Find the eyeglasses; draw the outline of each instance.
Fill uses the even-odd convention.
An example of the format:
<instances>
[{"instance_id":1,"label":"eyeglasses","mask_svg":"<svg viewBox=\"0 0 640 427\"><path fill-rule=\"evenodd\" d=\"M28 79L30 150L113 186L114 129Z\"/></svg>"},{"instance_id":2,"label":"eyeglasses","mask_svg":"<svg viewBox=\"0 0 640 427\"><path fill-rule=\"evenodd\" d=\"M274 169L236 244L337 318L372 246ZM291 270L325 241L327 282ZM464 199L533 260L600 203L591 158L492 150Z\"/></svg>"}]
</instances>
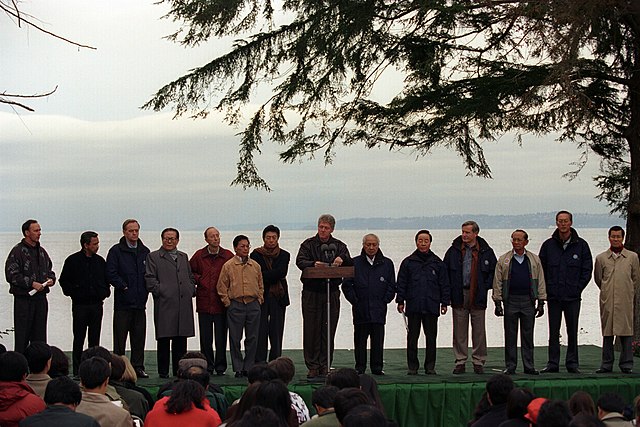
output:
<instances>
[{"instance_id":1,"label":"eyeglasses","mask_svg":"<svg viewBox=\"0 0 640 427\"><path fill-rule=\"evenodd\" d=\"M163 237L162 240L164 241L171 242L179 240L177 239L179 238L169 237Z\"/></svg>"}]
</instances>

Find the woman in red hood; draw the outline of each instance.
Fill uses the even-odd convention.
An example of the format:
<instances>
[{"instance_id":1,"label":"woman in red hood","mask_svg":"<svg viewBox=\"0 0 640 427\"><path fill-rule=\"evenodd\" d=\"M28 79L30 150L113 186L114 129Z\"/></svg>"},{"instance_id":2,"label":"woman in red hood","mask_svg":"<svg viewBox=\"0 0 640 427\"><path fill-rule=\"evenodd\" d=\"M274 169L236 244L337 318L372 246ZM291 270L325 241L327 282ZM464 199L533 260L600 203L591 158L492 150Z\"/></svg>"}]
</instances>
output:
<instances>
[{"instance_id":1,"label":"woman in red hood","mask_svg":"<svg viewBox=\"0 0 640 427\"><path fill-rule=\"evenodd\" d=\"M17 427L20 421L29 416L45 410L46 406L44 402L25 381L28 371L28 366L26 358L21 354L13 351L9 351L0 355L0 425L4 427Z\"/></svg>"}]
</instances>

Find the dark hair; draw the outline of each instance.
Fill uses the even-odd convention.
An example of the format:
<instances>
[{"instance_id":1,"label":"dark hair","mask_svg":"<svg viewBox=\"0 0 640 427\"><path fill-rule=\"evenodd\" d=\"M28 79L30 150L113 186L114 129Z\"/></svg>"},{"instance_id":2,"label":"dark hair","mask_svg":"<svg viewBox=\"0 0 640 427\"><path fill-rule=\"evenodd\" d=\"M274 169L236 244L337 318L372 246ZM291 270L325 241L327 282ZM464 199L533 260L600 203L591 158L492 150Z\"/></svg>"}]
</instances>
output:
<instances>
[{"instance_id":1,"label":"dark hair","mask_svg":"<svg viewBox=\"0 0 640 427\"><path fill-rule=\"evenodd\" d=\"M51 378L55 378L69 375L69 359L66 355L62 350L55 346L51 346L52 357L51 366L48 374Z\"/></svg>"},{"instance_id":2,"label":"dark hair","mask_svg":"<svg viewBox=\"0 0 640 427\"><path fill-rule=\"evenodd\" d=\"M361 427L384 426L386 425L386 419L383 413L376 407L372 405L368 405L359 405L349 411L342 422L342 426L347 427Z\"/></svg>"},{"instance_id":3,"label":"dark hair","mask_svg":"<svg viewBox=\"0 0 640 427\"><path fill-rule=\"evenodd\" d=\"M282 356L275 359L268 363L267 367L275 371L279 379L287 385L293 378L295 374L295 366L293 362L290 358L285 356Z\"/></svg>"},{"instance_id":4,"label":"dark hair","mask_svg":"<svg viewBox=\"0 0 640 427\"><path fill-rule=\"evenodd\" d=\"M461 228L465 227L466 226L472 226L472 232L478 234L480 230L479 226L476 221L470 220L469 221L465 221L461 226Z\"/></svg>"},{"instance_id":5,"label":"dark hair","mask_svg":"<svg viewBox=\"0 0 640 427\"><path fill-rule=\"evenodd\" d=\"M44 396L44 400L47 405L51 405L61 403L67 405L74 404L72 405L77 405L81 402L82 394L79 385L70 378L65 376L52 379L47 384Z\"/></svg>"},{"instance_id":6,"label":"dark hair","mask_svg":"<svg viewBox=\"0 0 640 427\"><path fill-rule=\"evenodd\" d=\"M287 425L292 409L292 404L289 391L286 385L279 379L269 381L265 381L260 384L256 393L255 405L262 406L273 410L280 419L283 425Z\"/></svg>"},{"instance_id":7,"label":"dark hair","mask_svg":"<svg viewBox=\"0 0 640 427\"><path fill-rule=\"evenodd\" d=\"M613 231L618 231L622 232L622 236L623 238L625 237L625 233L624 229L620 226L616 225L617 226L612 226L608 231L608 236L610 236Z\"/></svg>"},{"instance_id":8,"label":"dark hair","mask_svg":"<svg viewBox=\"0 0 640 427\"><path fill-rule=\"evenodd\" d=\"M316 406L327 409L334 407L334 400L336 395L339 390L336 386L325 385L327 386L322 386L316 389L312 392L311 403Z\"/></svg>"},{"instance_id":9,"label":"dark hair","mask_svg":"<svg viewBox=\"0 0 640 427\"><path fill-rule=\"evenodd\" d=\"M84 245L86 244L90 244L92 239L98 237L97 233L93 231L86 231L81 234L80 239L81 248L84 249Z\"/></svg>"},{"instance_id":10,"label":"dark hair","mask_svg":"<svg viewBox=\"0 0 640 427\"><path fill-rule=\"evenodd\" d=\"M0 342L0 354L2 354L6 352L7 351L6 347L2 344Z\"/></svg>"},{"instance_id":11,"label":"dark hair","mask_svg":"<svg viewBox=\"0 0 640 427\"><path fill-rule=\"evenodd\" d=\"M247 377L249 384L254 384L252 383L273 380L278 378L278 374L264 362L254 364L247 372Z\"/></svg>"},{"instance_id":12,"label":"dark hair","mask_svg":"<svg viewBox=\"0 0 640 427\"><path fill-rule=\"evenodd\" d=\"M511 237L513 237L513 234L517 232L523 233L524 237L524 239L528 241L528 234L525 230L521 229L516 229L511 233Z\"/></svg>"},{"instance_id":13,"label":"dark hair","mask_svg":"<svg viewBox=\"0 0 640 427\"><path fill-rule=\"evenodd\" d=\"M265 227L262 232L262 237L264 240L266 233L271 232L275 232L279 239L280 235L280 230L277 226L273 225L269 225Z\"/></svg>"},{"instance_id":14,"label":"dark hair","mask_svg":"<svg viewBox=\"0 0 640 427\"><path fill-rule=\"evenodd\" d=\"M168 227L169 228L165 228L161 233L161 238L164 238L165 233L170 232L172 232L171 231L176 233L176 238L179 239L180 237L179 231L178 230L174 228Z\"/></svg>"},{"instance_id":15,"label":"dark hair","mask_svg":"<svg viewBox=\"0 0 640 427\"><path fill-rule=\"evenodd\" d=\"M132 223L136 223L139 227L139 222L135 219L127 219L123 222L122 227L123 232L125 231L127 226Z\"/></svg>"},{"instance_id":16,"label":"dark hair","mask_svg":"<svg viewBox=\"0 0 640 427\"><path fill-rule=\"evenodd\" d=\"M621 413L624 411L625 403L624 401L618 394L610 392L602 394L598 399L597 403L597 407L607 412L616 412Z\"/></svg>"},{"instance_id":17,"label":"dark hair","mask_svg":"<svg viewBox=\"0 0 640 427\"><path fill-rule=\"evenodd\" d=\"M339 390L334 399L334 408L338 421L342 423L346 415L354 408L360 405L367 404L371 404L371 403L367 395L363 391L358 388L345 388L340 390Z\"/></svg>"},{"instance_id":18,"label":"dark hair","mask_svg":"<svg viewBox=\"0 0 640 427\"><path fill-rule=\"evenodd\" d=\"M111 358L111 368L110 381L120 381L126 369L125 363L121 356L112 353Z\"/></svg>"},{"instance_id":19,"label":"dark hair","mask_svg":"<svg viewBox=\"0 0 640 427\"><path fill-rule=\"evenodd\" d=\"M584 413L580 413L575 415L568 427L607 427L596 415L592 415Z\"/></svg>"},{"instance_id":20,"label":"dark hair","mask_svg":"<svg viewBox=\"0 0 640 427\"><path fill-rule=\"evenodd\" d=\"M572 219L572 214L569 212L565 210L561 210L556 213L555 219L556 221L558 220L558 216L562 214L566 214L568 215L571 222L573 222Z\"/></svg>"},{"instance_id":21,"label":"dark hair","mask_svg":"<svg viewBox=\"0 0 640 427\"><path fill-rule=\"evenodd\" d=\"M524 415L528 413L528 405L535 397L533 393L527 388L514 388L509 394L507 400L507 406L506 411L508 419L524 419Z\"/></svg>"},{"instance_id":22,"label":"dark hair","mask_svg":"<svg viewBox=\"0 0 640 427\"><path fill-rule=\"evenodd\" d=\"M209 384L210 380L210 375L207 369L203 368L199 366L191 366L186 370L182 372L180 378L194 381L201 385L206 390Z\"/></svg>"},{"instance_id":23,"label":"dark hair","mask_svg":"<svg viewBox=\"0 0 640 427\"><path fill-rule=\"evenodd\" d=\"M22 381L29 371L27 360L23 354L13 351L7 351L7 352L0 354L0 381L17 382Z\"/></svg>"},{"instance_id":24,"label":"dark hair","mask_svg":"<svg viewBox=\"0 0 640 427\"><path fill-rule=\"evenodd\" d=\"M39 341L35 341L30 343L24 351L24 355L27 360L30 373L40 373L44 371L49 360L51 359L52 355L50 346L44 342Z\"/></svg>"},{"instance_id":25,"label":"dark hair","mask_svg":"<svg viewBox=\"0 0 640 427\"><path fill-rule=\"evenodd\" d=\"M473 411L473 418L467 423L470 425L474 423L474 422L478 420L488 412L491 407L487 397L486 389L482 394Z\"/></svg>"},{"instance_id":26,"label":"dark hair","mask_svg":"<svg viewBox=\"0 0 640 427\"><path fill-rule=\"evenodd\" d=\"M594 401L590 394L584 391L580 390L573 393L569 400L568 405L571 413L574 417L580 413L591 415L596 415L596 410Z\"/></svg>"},{"instance_id":27,"label":"dark hair","mask_svg":"<svg viewBox=\"0 0 640 427\"><path fill-rule=\"evenodd\" d=\"M99 357L110 363L112 362L112 353L104 347L100 346L93 346L95 347L90 347L86 349L82 352L81 358L81 362L88 359L92 357Z\"/></svg>"},{"instance_id":28,"label":"dark hair","mask_svg":"<svg viewBox=\"0 0 640 427\"><path fill-rule=\"evenodd\" d=\"M86 389L95 389L102 385L110 376L110 370L109 363L101 357L95 356L96 357L91 357L81 362L77 372L79 376L82 384Z\"/></svg>"},{"instance_id":29,"label":"dark hair","mask_svg":"<svg viewBox=\"0 0 640 427\"><path fill-rule=\"evenodd\" d=\"M384 413L384 408L378 388L376 380L371 376L367 374L359 374L360 387L369 397L374 405L376 407Z\"/></svg>"},{"instance_id":30,"label":"dark hair","mask_svg":"<svg viewBox=\"0 0 640 427\"><path fill-rule=\"evenodd\" d=\"M417 232L414 239L417 244L418 238L418 236L422 234L426 234L429 235L430 239L430 242L433 242L432 236L430 232L428 230L424 229L422 229Z\"/></svg>"},{"instance_id":31,"label":"dark hair","mask_svg":"<svg viewBox=\"0 0 640 427\"><path fill-rule=\"evenodd\" d=\"M170 397L166 404L166 412L173 414L179 414L191 410L193 405L194 406L199 409L204 409L203 402L205 398L205 389L199 384L192 380L184 380L178 382L174 387Z\"/></svg>"},{"instance_id":32,"label":"dark hair","mask_svg":"<svg viewBox=\"0 0 640 427\"><path fill-rule=\"evenodd\" d=\"M212 227L207 227L204 232L205 233L203 233L206 240L207 237L207 232L212 229L216 229L217 230L215 227L211 226Z\"/></svg>"},{"instance_id":33,"label":"dark hair","mask_svg":"<svg viewBox=\"0 0 640 427\"><path fill-rule=\"evenodd\" d=\"M572 419L567 403L562 400L547 400L541 407L536 422L536 427L568 427Z\"/></svg>"},{"instance_id":34,"label":"dark hair","mask_svg":"<svg viewBox=\"0 0 640 427\"><path fill-rule=\"evenodd\" d=\"M265 427L278 427L282 426L282 422L275 412L272 409L261 406L254 406L245 412L240 420L228 425L231 427L252 427L256 426Z\"/></svg>"},{"instance_id":35,"label":"dark hair","mask_svg":"<svg viewBox=\"0 0 640 427\"><path fill-rule=\"evenodd\" d=\"M509 394L514 387L513 381L509 375L501 374L496 374L489 378L486 384L486 388L491 404L495 406L501 404L506 403Z\"/></svg>"},{"instance_id":36,"label":"dark hair","mask_svg":"<svg viewBox=\"0 0 640 427\"><path fill-rule=\"evenodd\" d=\"M238 235L234 237L233 242L233 244L234 250L242 240L247 240L247 242L250 242L248 237L244 235Z\"/></svg>"},{"instance_id":37,"label":"dark hair","mask_svg":"<svg viewBox=\"0 0 640 427\"><path fill-rule=\"evenodd\" d=\"M22 224L21 228L23 236L26 236L26 232L29 230L31 225L34 224L38 223L38 221L34 219L29 219Z\"/></svg>"},{"instance_id":38,"label":"dark hair","mask_svg":"<svg viewBox=\"0 0 640 427\"><path fill-rule=\"evenodd\" d=\"M257 381L256 383L250 383L242 395L238 404L232 406L229 411L231 414L227 420L228 426L235 421L239 421L247 411L248 411L255 405L257 392L260 385ZM234 406L236 407L235 411L231 412Z\"/></svg>"},{"instance_id":39,"label":"dark hair","mask_svg":"<svg viewBox=\"0 0 640 427\"><path fill-rule=\"evenodd\" d=\"M352 368L340 368L340 369L330 372L326 380L326 384L335 386L339 389L350 388L360 388L360 378L356 370Z\"/></svg>"}]
</instances>

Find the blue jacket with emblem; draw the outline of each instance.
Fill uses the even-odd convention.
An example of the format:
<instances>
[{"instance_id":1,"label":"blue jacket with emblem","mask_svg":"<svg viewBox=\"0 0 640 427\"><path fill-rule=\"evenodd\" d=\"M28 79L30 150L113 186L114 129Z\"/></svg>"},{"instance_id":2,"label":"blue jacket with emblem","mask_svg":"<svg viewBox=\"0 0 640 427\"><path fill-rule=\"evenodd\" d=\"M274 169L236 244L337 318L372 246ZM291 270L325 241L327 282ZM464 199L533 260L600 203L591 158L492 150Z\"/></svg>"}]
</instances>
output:
<instances>
[{"instance_id":1,"label":"blue jacket with emblem","mask_svg":"<svg viewBox=\"0 0 640 427\"><path fill-rule=\"evenodd\" d=\"M422 253L417 250L402 261L398 274L396 303L405 305L405 314L425 314L435 316L440 316L440 306L448 306L450 302L450 287L446 267L442 260L432 252Z\"/></svg>"},{"instance_id":2,"label":"blue jacket with emblem","mask_svg":"<svg viewBox=\"0 0 640 427\"><path fill-rule=\"evenodd\" d=\"M115 289L114 293L115 297L114 306L114 310L141 309L145 309L149 293L146 286L145 279L145 261L150 251L139 239L136 249L129 248L124 235L117 244L110 248L107 256L106 263L107 277L110 283Z\"/></svg>"}]
</instances>

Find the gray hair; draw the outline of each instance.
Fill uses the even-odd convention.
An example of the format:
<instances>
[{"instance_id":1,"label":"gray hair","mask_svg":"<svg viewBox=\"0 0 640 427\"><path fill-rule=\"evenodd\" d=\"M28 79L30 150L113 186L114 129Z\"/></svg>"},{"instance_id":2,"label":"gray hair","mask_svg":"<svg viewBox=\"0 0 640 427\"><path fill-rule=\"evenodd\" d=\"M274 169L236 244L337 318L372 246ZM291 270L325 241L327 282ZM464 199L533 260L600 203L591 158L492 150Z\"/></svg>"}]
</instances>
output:
<instances>
[{"instance_id":1,"label":"gray hair","mask_svg":"<svg viewBox=\"0 0 640 427\"><path fill-rule=\"evenodd\" d=\"M466 221L462 224L461 228L467 226L472 226L472 231L477 234L480 230L479 226L475 221L469 220L470 221Z\"/></svg>"},{"instance_id":2,"label":"gray hair","mask_svg":"<svg viewBox=\"0 0 640 427\"><path fill-rule=\"evenodd\" d=\"M375 239L377 241L378 245L380 244L380 240L378 236L376 234L370 233L363 236L362 243L364 244L367 238L371 237Z\"/></svg>"}]
</instances>

